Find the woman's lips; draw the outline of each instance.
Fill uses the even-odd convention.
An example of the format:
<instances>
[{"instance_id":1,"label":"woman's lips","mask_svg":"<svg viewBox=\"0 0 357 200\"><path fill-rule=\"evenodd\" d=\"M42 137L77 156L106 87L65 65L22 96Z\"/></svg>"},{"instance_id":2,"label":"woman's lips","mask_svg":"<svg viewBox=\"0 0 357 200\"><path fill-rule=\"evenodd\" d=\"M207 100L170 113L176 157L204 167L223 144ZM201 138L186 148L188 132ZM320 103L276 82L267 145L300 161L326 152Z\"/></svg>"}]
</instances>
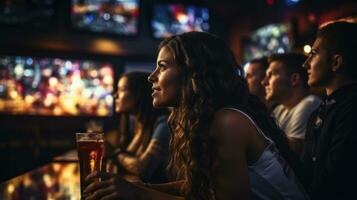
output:
<instances>
[{"instance_id":1,"label":"woman's lips","mask_svg":"<svg viewBox=\"0 0 357 200\"><path fill-rule=\"evenodd\" d=\"M159 93L160 89L158 88L151 88L153 89L152 96L157 95Z\"/></svg>"}]
</instances>

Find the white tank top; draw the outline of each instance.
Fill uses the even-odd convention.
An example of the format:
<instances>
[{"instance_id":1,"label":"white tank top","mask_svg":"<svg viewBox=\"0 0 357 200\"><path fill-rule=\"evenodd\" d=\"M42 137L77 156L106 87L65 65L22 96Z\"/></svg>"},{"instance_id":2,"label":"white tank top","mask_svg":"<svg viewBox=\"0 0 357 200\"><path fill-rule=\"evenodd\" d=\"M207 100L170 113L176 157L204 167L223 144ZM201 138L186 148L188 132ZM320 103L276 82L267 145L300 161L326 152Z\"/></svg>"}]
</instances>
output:
<instances>
[{"instance_id":1,"label":"white tank top","mask_svg":"<svg viewBox=\"0 0 357 200\"><path fill-rule=\"evenodd\" d=\"M285 160L280 154L273 141L264 134L263 132L256 124L247 114L240 110L233 108L224 108L227 109L236 111L247 117L256 128L257 130L269 143L268 145L255 163L249 166L248 167L249 176L250 182L250 187L252 192L257 199L270 200L287 200L285 199L294 200L300 200L309 199L300 183L298 181L293 171Z\"/></svg>"}]
</instances>

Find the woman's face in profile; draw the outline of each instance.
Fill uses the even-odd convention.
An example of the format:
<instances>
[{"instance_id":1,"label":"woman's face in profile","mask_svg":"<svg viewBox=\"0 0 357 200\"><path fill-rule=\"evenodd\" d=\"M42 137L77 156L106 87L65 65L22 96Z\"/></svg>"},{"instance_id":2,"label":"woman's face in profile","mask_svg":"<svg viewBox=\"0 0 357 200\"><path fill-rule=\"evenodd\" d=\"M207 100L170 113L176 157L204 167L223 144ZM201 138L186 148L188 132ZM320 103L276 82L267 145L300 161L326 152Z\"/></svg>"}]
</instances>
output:
<instances>
[{"instance_id":1,"label":"woman's face in profile","mask_svg":"<svg viewBox=\"0 0 357 200\"><path fill-rule=\"evenodd\" d=\"M149 77L149 81L153 84L152 88L153 90L152 94L153 100L153 107L176 107L179 101L181 88L181 74L178 66L174 61L174 57L171 51L168 47L163 47L160 51L157 59L156 66L155 70L151 74Z\"/></svg>"},{"instance_id":2,"label":"woman's face in profile","mask_svg":"<svg viewBox=\"0 0 357 200\"><path fill-rule=\"evenodd\" d=\"M133 97L129 90L128 81L126 77L121 77L118 83L118 87L115 100L116 106L115 111L121 113L131 113L135 109L136 101Z\"/></svg>"}]
</instances>

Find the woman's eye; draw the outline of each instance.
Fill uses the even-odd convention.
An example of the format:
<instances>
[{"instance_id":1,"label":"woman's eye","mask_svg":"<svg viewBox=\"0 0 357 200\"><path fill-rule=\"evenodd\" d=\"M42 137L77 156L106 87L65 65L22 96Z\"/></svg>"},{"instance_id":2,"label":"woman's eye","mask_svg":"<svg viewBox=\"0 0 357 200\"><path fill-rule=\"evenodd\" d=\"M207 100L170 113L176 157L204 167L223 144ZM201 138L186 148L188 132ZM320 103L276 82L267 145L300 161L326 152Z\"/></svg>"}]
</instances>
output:
<instances>
[{"instance_id":1,"label":"woman's eye","mask_svg":"<svg viewBox=\"0 0 357 200\"><path fill-rule=\"evenodd\" d=\"M315 51L311 51L310 56L311 57L315 56L316 54L316 52Z\"/></svg>"},{"instance_id":2,"label":"woman's eye","mask_svg":"<svg viewBox=\"0 0 357 200\"><path fill-rule=\"evenodd\" d=\"M166 69L166 66L164 65L159 65L159 70L162 71Z\"/></svg>"}]
</instances>

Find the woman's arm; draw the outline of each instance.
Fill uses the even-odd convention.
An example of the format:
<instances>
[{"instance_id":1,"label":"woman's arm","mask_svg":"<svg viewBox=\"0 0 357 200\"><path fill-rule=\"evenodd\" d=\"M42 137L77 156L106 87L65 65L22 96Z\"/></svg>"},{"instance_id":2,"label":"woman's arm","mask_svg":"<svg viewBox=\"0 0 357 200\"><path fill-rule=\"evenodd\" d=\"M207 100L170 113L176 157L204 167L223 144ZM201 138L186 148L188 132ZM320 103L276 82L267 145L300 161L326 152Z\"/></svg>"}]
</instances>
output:
<instances>
[{"instance_id":1,"label":"woman's arm","mask_svg":"<svg viewBox=\"0 0 357 200\"><path fill-rule=\"evenodd\" d=\"M128 172L142 177L145 176L149 177L157 168L160 163L167 159L168 153L167 153L169 142L169 131L166 120L158 125L155 129L152 137L148 145L145 150L141 155L137 156L130 155L124 152L117 155L118 164Z\"/></svg>"},{"instance_id":2,"label":"woman's arm","mask_svg":"<svg viewBox=\"0 0 357 200\"><path fill-rule=\"evenodd\" d=\"M124 152L118 154L117 157L118 164L127 171L132 174L140 176L150 176L151 174L157 167L163 159L164 158L161 158L164 153L162 148L160 142L152 138L148 146L142 155L138 156L134 156Z\"/></svg>"},{"instance_id":3,"label":"woman's arm","mask_svg":"<svg viewBox=\"0 0 357 200\"><path fill-rule=\"evenodd\" d=\"M182 191L181 193L181 189L183 182L184 181L174 181L176 182L171 182L159 184L146 184L145 186L148 188L158 191L173 195L178 196L183 196Z\"/></svg>"},{"instance_id":4,"label":"woman's arm","mask_svg":"<svg viewBox=\"0 0 357 200\"><path fill-rule=\"evenodd\" d=\"M247 146L250 136L254 130L249 127L251 124L247 118L238 112L229 110L221 110L216 113L213 121L213 125L211 131L215 143L213 159L213 164L211 169L212 173L213 185L215 192L216 199L250 199L251 197L250 186L248 172L248 168L246 156L247 152Z\"/></svg>"},{"instance_id":5,"label":"woman's arm","mask_svg":"<svg viewBox=\"0 0 357 200\"><path fill-rule=\"evenodd\" d=\"M138 149L141 144L142 138L143 136L141 131L136 131L138 132L135 132L133 137L126 149L127 152L132 153L134 154Z\"/></svg>"},{"instance_id":6,"label":"woman's arm","mask_svg":"<svg viewBox=\"0 0 357 200\"><path fill-rule=\"evenodd\" d=\"M185 198L181 197L172 195L159 191L139 185L134 184L126 181L117 175L112 174L108 173L93 173L88 176L86 180L88 186L86 187L85 192L88 200L105 199L132 199L139 200L143 199L148 200L182 200ZM102 181L97 181L99 177ZM172 184L176 186L176 183ZM171 185L170 183L167 185Z\"/></svg>"}]
</instances>

